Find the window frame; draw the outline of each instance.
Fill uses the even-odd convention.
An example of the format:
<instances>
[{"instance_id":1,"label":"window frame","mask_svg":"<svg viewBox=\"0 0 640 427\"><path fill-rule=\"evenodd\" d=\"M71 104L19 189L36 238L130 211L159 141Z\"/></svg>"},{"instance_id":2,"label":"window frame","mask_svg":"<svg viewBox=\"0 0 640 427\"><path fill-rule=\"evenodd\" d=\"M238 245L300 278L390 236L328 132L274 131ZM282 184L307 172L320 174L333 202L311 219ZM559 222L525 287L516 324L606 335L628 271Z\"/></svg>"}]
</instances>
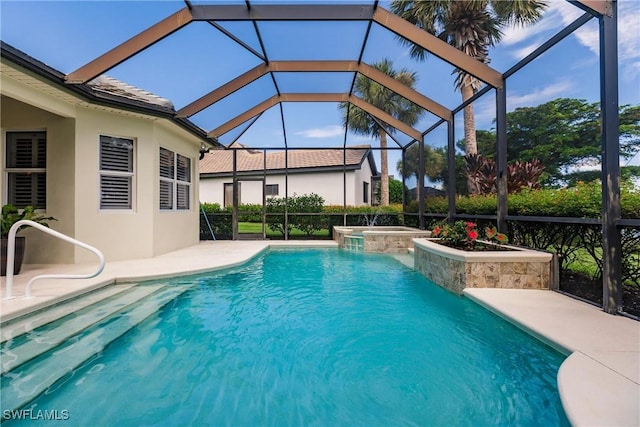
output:
<instances>
[{"instance_id":1,"label":"window frame","mask_svg":"<svg viewBox=\"0 0 640 427\"><path fill-rule=\"evenodd\" d=\"M100 212L131 212L135 211L136 191L136 182L137 142L136 138L131 137L117 136L110 134L104 134L100 133L98 140L98 207ZM116 170L102 169L102 146L103 138L111 138L113 142L125 140L131 142L131 171L120 171ZM129 207L103 207L103 186L102 177L130 177Z\"/></svg>"},{"instance_id":2,"label":"window frame","mask_svg":"<svg viewBox=\"0 0 640 427\"><path fill-rule=\"evenodd\" d=\"M234 182L227 182L223 184L223 208L233 207L233 188ZM241 204L241 186L242 182L238 181L238 203ZM228 189L230 189L230 200L227 200Z\"/></svg>"},{"instance_id":3,"label":"window frame","mask_svg":"<svg viewBox=\"0 0 640 427\"><path fill-rule=\"evenodd\" d=\"M369 204L370 202L370 183L366 181L363 181L363 203L365 203Z\"/></svg>"},{"instance_id":4,"label":"window frame","mask_svg":"<svg viewBox=\"0 0 640 427\"><path fill-rule=\"evenodd\" d=\"M275 183L277 184L265 184L265 197L274 197L279 196L279 184ZM270 194L269 189L272 189L275 188L275 194Z\"/></svg>"},{"instance_id":5,"label":"window frame","mask_svg":"<svg viewBox=\"0 0 640 427\"><path fill-rule=\"evenodd\" d=\"M47 171L48 161L47 157L48 149L48 136L47 129L43 128L20 130L22 129L4 130L4 158L3 165L4 173L3 204L12 204L21 209L27 206L35 206L39 212L46 212L48 199L47 194ZM19 134L44 134L44 167L8 167L9 157L8 152L12 143L11 136ZM10 176L13 174L26 174L33 174L44 175L44 193L42 196L44 199L44 206L40 206L37 202L38 192L34 193L32 188L30 196L30 203L23 206L15 203L15 194L12 202L10 194L10 184L11 180ZM36 147L38 143L36 139Z\"/></svg>"},{"instance_id":6,"label":"window frame","mask_svg":"<svg viewBox=\"0 0 640 427\"><path fill-rule=\"evenodd\" d=\"M159 156L158 159L159 163L158 176L158 208L160 212L188 212L192 211L193 199L193 168L194 162L193 158L186 156L168 148L160 146L158 152ZM162 155L163 151L167 153L171 156L171 177L163 175L162 164L163 159ZM171 203L171 207L167 207L162 204L162 183L169 184ZM179 190L181 186L186 188L187 207L179 207ZM180 174L180 159L187 161L186 176L187 180L181 179Z\"/></svg>"}]
</instances>

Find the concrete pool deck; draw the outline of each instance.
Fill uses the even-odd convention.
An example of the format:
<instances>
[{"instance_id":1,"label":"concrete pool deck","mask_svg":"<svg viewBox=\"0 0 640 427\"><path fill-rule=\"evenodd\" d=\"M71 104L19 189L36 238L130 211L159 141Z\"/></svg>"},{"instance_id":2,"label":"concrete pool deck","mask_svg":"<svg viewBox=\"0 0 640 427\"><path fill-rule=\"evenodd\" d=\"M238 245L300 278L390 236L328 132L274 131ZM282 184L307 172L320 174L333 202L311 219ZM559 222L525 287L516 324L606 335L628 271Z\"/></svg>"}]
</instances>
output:
<instances>
[{"instance_id":1,"label":"concrete pool deck","mask_svg":"<svg viewBox=\"0 0 640 427\"><path fill-rule=\"evenodd\" d=\"M464 295L529 332L569 356L562 365L558 374L558 386L566 414L573 425L588 426L640 426L640 323L624 317L605 314L598 308L555 292L542 290L474 289L465 290ZM14 277L13 293L16 298L5 299L6 281L3 276L0 282L2 293L0 320L4 322L47 306L115 282L124 283L213 270L243 264L270 247L326 247L337 248L337 243L332 241L212 241L149 259L107 262L105 269L98 277L92 279L35 281L32 290L33 298L23 299L27 282L38 274L86 274L95 269L95 265L24 265L22 273Z\"/></svg>"}]
</instances>

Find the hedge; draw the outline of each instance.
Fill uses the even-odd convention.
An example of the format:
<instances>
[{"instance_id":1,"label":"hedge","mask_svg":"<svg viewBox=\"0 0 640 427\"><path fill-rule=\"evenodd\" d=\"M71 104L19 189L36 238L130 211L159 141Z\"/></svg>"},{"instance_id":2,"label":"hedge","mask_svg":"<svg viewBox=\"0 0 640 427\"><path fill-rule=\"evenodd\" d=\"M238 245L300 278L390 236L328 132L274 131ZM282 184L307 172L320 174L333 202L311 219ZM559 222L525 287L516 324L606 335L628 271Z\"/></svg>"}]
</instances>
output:
<instances>
[{"instance_id":1,"label":"hedge","mask_svg":"<svg viewBox=\"0 0 640 427\"><path fill-rule=\"evenodd\" d=\"M526 189L518 193L508 195L508 211L509 215L587 218L599 218L601 214L601 188L598 182L580 183L574 187L563 189L548 189L532 190ZM497 210L497 198L495 194L488 195L462 196L456 198L456 214L495 215ZM624 184L621 188L621 213L623 218L640 219L640 190ZM446 197L427 197L425 201L425 210L429 213L447 214L448 209L448 201ZM408 207L407 212L417 212L417 203L413 202Z\"/></svg>"}]
</instances>

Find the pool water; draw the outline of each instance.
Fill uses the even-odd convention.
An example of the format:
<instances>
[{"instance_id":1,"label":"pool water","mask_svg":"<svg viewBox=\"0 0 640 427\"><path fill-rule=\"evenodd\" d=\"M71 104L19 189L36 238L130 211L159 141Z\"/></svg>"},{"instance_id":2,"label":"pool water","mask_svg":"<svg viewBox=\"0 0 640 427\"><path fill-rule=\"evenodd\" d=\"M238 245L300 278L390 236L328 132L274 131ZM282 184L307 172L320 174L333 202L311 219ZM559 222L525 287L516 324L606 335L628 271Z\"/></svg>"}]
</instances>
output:
<instances>
[{"instance_id":1,"label":"pool water","mask_svg":"<svg viewBox=\"0 0 640 427\"><path fill-rule=\"evenodd\" d=\"M171 280L175 286L197 284L80 367L27 406L34 410L67 410L69 419L58 421L59 425L176 426L190 425L241 426L465 426L494 425L545 426L568 425L557 392L556 375L564 356L465 298L447 292L388 255L355 253L337 249L271 250L242 267L206 275L191 276ZM33 425L55 425L38 420Z\"/></svg>"}]
</instances>

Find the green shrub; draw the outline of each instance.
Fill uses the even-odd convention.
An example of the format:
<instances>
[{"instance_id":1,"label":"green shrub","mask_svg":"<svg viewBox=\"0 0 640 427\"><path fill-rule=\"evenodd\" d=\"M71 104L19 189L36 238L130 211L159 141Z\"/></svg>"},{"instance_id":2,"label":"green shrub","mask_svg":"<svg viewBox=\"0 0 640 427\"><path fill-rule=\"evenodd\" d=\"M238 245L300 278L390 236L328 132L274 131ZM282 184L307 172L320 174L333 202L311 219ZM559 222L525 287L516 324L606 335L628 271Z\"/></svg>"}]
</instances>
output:
<instances>
[{"instance_id":1,"label":"green shrub","mask_svg":"<svg viewBox=\"0 0 640 427\"><path fill-rule=\"evenodd\" d=\"M272 197L267 199L266 210L267 214L266 218L266 222L269 229L275 232L279 232L284 236L289 234L292 228L292 224L288 224L285 231L285 223L286 199L284 198Z\"/></svg>"},{"instance_id":2,"label":"green shrub","mask_svg":"<svg viewBox=\"0 0 640 427\"><path fill-rule=\"evenodd\" d=\"M324 198L314 193L307 195L295 196L289 199L289 207L288 211L291 213L318 213L322 212L324 204ZM326 216L320 215L295 215L290 217L290 222L297 228L310 236L316 231L327 228L328 224Z\"/></svg>"},{"instance_id":3,"label":"green shrub","mask_svg":"<svg viewBox=\"0 0 640 427\"><path fill-rule=\"evenodd\" d=\"M222 211L220 212L206 212L204 216L201 211L200 216L200 240L229 240L233 238L232 219L231 213L226 213ZM210 225L214 235L212 236L209 227Z\"/></svg>"},{"instance_id":4,"label":"green shrub","mask_svg":"<svg viewBox=\"0 0 640 427\"><path fill-rule=\"evenodd\" d=\"M242 204L238 206L238 222L245 222L262 223L262 210L263 208L261 204Z\"/></svg>"},{"instance_id":5,"label":"green shrub","mask_svg":"<svg viewBox=\"0 0 640 427\"><path fill-rule=\"evenodd\" d=\"M346 211L347 219L347 225L354 226L369 226L373 224L380 226L404 225L402 204L392 204L385 206L349 206L345 207L338 205L325 206L324 212L334 214L331 218L331 222L330 226L339 225L343 225L343 220L341 215Z\"/></svg>"},{"instance_id":6,"label":"green shrub","mask_svg":"<svg viewBox=\"0 0 640 427\"><path fill-rule=\"evenodd\" d=\"M481 247L478 241L479 238L489 241L494 241L498 243L507 243L508 239L506 235L497 231L496 227L486 227L479 230L477 224L473 222L459 220L452 223L446 221L442 221L436 224L432 229L432 236L440 239L448 245L455 248L469 251L473 251Z\"/></svg>"},{"instance_id":7,"label":"green shrub","mask_svg":"<svg viewBox=\"0 0 640 427\"><path fill-rule=\"evenodd\" d=\"M326 216L322 215L295 215L298 214L323 213L324 199L315 193L310 194L297 196L295 194L287 199L274 197L267 199L267 225L272 231L281 233L285 236L289 235L293 227L297 228L310 236L316 231L327 228L328 224ZM289 215L287 225L285 231L285 210Z\"/></svg>"},{"instance_id":8,"label":"green shrub","mask_svg":"<svg viewBox=\"0 0 640 427\"><path fill-rule=\"evenodd\" d=\"M411 196L409 189L403 185L402 181L389 177L389 202L392 204L402 204L403 190L407 201ZM375 189L375 193L377 200L381 200L381 187L379 182Z\"/></svg>"},{"instance_id":9,"label":"green shrub","mask_svg":"<svg viewBox=\"0 0 640 427\"><path fill-rule=\"evenodd\" d=\"M200 204L200 209L207 213L218 213L223 211L219 203L206 203L206 202Z\"/></svg>"},{"instance_id":10,"label":"green shrub","mask_svg":"<svg viewBox=\"0 0 640 427\"><path fill-rule=\"evenodd\" d=\"M601 184L597 182L579 183L573 187L561 189L541 189L537 190L525 189L518 193L508 195L508 211L509 215L532 216L567 217L580 218L599 218L601 214ZM456 197L456 214L496 215L497 210L497 198L495 194L485 195L461 196ZM640 218L640 190L628 185L622 185L621 190L621 202L622 218ZM430 197L425 199L425 211L429 213L446 214L448 210L448 201L446 197ZM413 203L408 206L407 212L417 212L417 203Z\"/></svg>"},{"instance_id":11,"label":"green shrub","mask_svg":"<svg viewBox=\"0 0 640 427\"><path fill-rule=\"evenodd\" d=\"M633 187L630 183L626 183L621 186L621 214L623 218L640 218L640 187Z\"/></svg>"}]
</instances>

